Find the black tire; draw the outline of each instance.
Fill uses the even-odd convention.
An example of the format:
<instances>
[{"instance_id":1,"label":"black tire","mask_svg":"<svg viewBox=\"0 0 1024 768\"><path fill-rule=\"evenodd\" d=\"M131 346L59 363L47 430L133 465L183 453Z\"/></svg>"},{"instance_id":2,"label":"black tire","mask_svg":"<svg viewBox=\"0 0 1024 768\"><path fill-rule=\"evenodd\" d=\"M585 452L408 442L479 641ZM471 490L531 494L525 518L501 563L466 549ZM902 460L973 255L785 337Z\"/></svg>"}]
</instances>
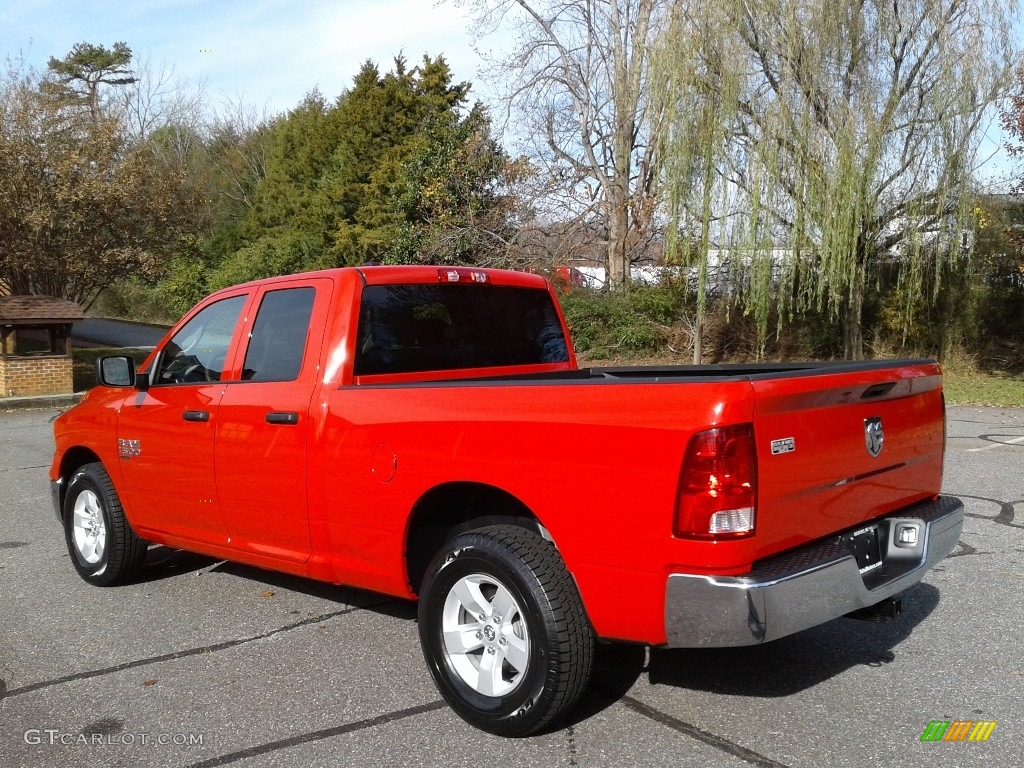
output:
<instances>
[{"instance_id":1,"label":"black tire","mask_svg":"<svg viewBox=\"0 0 1024 768\"><path fill-rule=\"evenodd\" d=\"M63 519L66 542L73 565L85 581L98 586L110 586L125 582L138 574L144 562L147 548L146 542L138 537L127 520L111 479L101 463L92 463L81 466L71 477L64 502Z\"/></svg>"},{"instance_id":2,"label":"black tire","mask_svg":"<svg viewBox=\"0 0 1024 768\"><path fill-rule=\"evenodd\" d=\"M427 665L443 697L464 720L483 730L506 737L535 734L567 713L585 691L593 665L593 634L575 584L553 544L533 532L516 526L494 525L463 533L448 541L429 566L420 593L418 616L420 639ZM448 641L463 648L454 652L446 645L445 626L456 639ZM473 601L459 595L477 595ZM466 609L467 602L479 609Z\"/></svg>"}]
</instances>

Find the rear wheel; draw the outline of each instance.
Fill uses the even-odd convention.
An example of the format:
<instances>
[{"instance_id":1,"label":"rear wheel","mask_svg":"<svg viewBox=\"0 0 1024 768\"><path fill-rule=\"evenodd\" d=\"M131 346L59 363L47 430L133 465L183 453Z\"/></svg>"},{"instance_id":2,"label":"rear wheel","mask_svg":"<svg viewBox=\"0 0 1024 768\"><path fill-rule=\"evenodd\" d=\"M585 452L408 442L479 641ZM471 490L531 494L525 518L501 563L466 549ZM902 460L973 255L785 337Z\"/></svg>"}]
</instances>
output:
<instances>
[{"instance_id":1,"label":"rear wheel","mask_svg":"<svg viewBox=\"0 0 1024 768\"><path fill-rule=\"evenodd\" d=\"M71 478L65 498L63 515L66 541L73 565L84 580L99 586L109 586L126 581L138 573L144 562L147 547L146 542L139 538L128 522L111 479L101 463L90 463L79 468Z\"/></svg>"},{"instance_id":2,"label":"rear wheel","mask_svg":"<svg viewBox=\"0 0 1024 768\"><path fill-rule=\"evenodd\" d=\"M429 567L420 593L419 614L420 638L427 664L442 695L460 716L481 729L503 736L521 736L536 732L568 712L586 688L592 666L593 638L577 588L553 544L523 527L499 525L479 529L451 538Z\"/></svg>"}]
</instances>

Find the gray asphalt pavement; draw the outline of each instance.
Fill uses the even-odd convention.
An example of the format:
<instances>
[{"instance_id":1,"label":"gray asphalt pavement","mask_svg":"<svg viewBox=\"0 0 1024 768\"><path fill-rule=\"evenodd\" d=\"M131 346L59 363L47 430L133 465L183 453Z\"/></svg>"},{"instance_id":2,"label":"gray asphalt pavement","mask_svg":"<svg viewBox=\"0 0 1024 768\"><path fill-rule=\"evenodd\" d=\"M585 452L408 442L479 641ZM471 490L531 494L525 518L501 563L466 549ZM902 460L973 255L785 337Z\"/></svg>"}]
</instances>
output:
<instances>
[{"instance_id":1,"label":"gray asphalt pavement","mask_svg":"<svg viewBox=\"0 0 1024 768\"><path fill-rule=\"evenodd\" d=\"M969 515L958 550L905 596L905 615L898 623L874 624L843 619L761 647L700 652L617 648L602 652L593 684L574 719L548 734L509 742L470 729L441 703L421 660L412 605L377 595L315 583L172 551L154 548L143 582L111 589L91 588L74 573L49 502L45 473L53 451L49 423L56 411L0 412L0 767L9 768L52 766L436 766L621 766L843 768L940 766L1019 767L1024 749L1024 658L1021 641L1024 576L1024 441L1024 409L950 408L946 491L964 497ZM922 732L932 720L987 720L999 723L985 743L921 743Z\"/></svg>"},{"instance_id":2,"label":"gray asphalt pavement","mask_svg":"<svg viewBox=\"0 0 1024 768\"><path fill-rule=\"evenodd\" d=\"M72 334L74 338L97 344L120 348L147 348L157 345L167 331L166 327L116 320L90 318L74 323Z\"/></svg>"}]
</instances>

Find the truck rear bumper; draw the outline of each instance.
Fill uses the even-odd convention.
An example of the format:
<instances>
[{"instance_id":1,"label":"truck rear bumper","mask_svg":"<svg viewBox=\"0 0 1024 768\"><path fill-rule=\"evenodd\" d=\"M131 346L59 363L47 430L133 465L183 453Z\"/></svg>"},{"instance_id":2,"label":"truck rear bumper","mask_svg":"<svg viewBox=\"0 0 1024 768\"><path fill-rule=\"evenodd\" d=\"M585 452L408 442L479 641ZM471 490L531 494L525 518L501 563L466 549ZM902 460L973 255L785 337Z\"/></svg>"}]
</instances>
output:
<instances>
[{"instance_id":1,"label":"truck rear bumper","mask_svg":"<svg viewBox=\"0 0 1024 768\"><path fill-rule=\"evenodd\" d=\"M877 521L881 565L862 571L845 536L834 536L754 564L750 575L727 577L672 573L668 578L666 598L666 630L668 647L719 647L753 645L777 639L883 601L919 582L926 572L946 557L957 545L964 520L963 503L955 497L941 496L937 500L918 503ZM915 538L914 545L898 539L902 534L904 539ZM908 527L916 529L915 535L907 532Z\"/></svg>"}]
</instances>

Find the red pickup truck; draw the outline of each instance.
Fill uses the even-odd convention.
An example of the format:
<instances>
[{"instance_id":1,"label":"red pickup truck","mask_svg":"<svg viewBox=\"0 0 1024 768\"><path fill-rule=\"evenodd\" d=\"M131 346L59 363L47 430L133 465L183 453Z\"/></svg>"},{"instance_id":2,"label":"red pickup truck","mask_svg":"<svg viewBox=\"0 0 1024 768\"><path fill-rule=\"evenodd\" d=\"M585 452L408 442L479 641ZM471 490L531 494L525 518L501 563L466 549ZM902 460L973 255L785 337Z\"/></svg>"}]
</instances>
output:
<instances>
[{"instance_id":1,"label":"red pickup truck","mask_svg":"<svg viewBox=\"0 0 1024 768\"><path fill-rule=\"evenodd\" d=\"M109 586L137 575L150 543L418 600L419 631L426 662L443 696L467 721L497 734L522 735L541 729L571 708L588 684L595 639L677 647L736 646L766 642L850 613L896 613L898 595L955 548L964 519L960 500L939 495L944 451L944 413L940 368L932 361L579 369L552 286L541 277L505 271L426 267L343 268L270 279L218 291L191 310L138 369L128 357L100 358L97 387L55 422L56 451L50 472L53 498L75 569L90 583Z\"/></svg>"}]
</instances>

